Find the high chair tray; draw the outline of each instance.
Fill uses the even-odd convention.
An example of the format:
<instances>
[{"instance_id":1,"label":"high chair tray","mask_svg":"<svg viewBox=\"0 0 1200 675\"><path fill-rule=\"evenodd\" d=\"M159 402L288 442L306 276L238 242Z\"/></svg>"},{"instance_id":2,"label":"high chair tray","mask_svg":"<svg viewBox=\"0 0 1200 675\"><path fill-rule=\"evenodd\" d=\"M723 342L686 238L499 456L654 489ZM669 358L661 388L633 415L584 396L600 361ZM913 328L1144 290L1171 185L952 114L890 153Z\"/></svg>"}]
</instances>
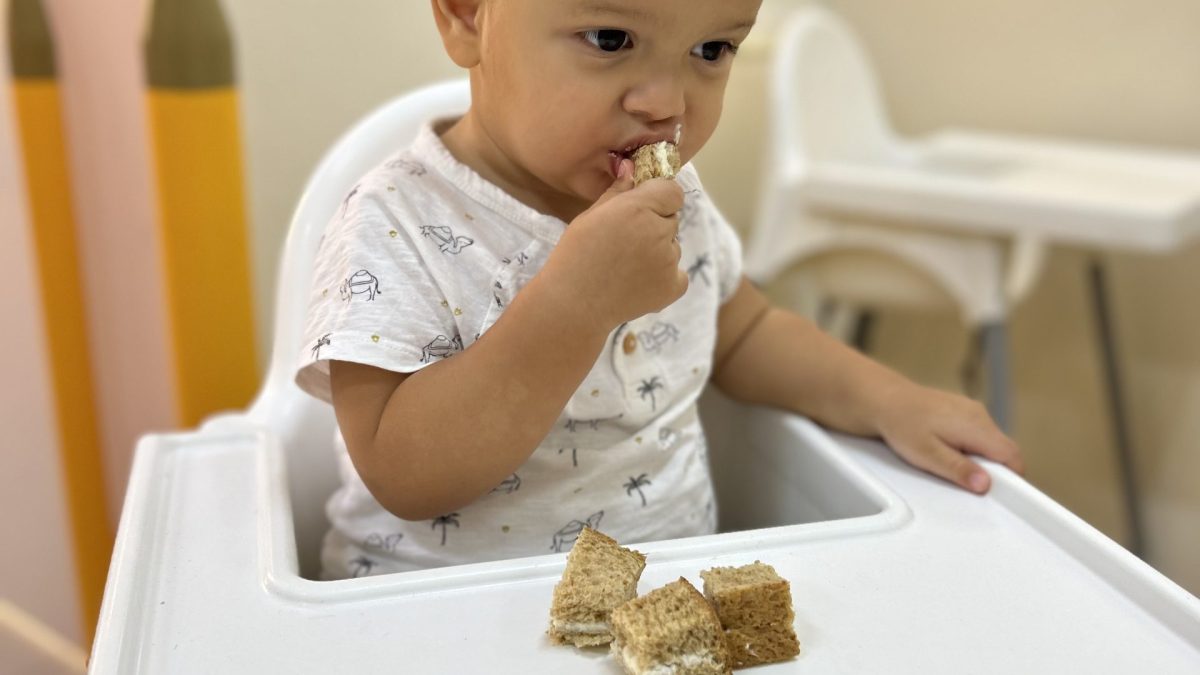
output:
<instances>
[{"instance_id":1,"label":"high chair tray","mask_svg":"<svg viewBox=\"0 0 1200 675\"><path fill-rule=\"evenodd\" d=\"M802 519L805 498L820 512L815 520L691 539L637 544L649 560L638 590L643 593L682 576L700 585L700 570L764 560L791 582L802 654L794 661L757 668L755 673L1200 673L1200 601L1002 467L988 463L995 487L987 497L974 496L903 465L879 443L830 434L801 418L756 408L743 414L742 465L760 465L763 491L791 483L813 493L791 504L786 492L772 498L779 513ZM138 449L91 660L91 671L98 674L173 673L621 673L604 650L581 651L551 644L545 634L552 590L562 571L564 554L346 581L320 582L300 578L281 452L272 434L248 429L147 437Z\"/></svg>"},{"instance_id":2,"label":"high chair tray","mask_svg":"<svg viewBox=\"0 0 1200 675\"><path fill-rule=\"evenodd\" d=\"M999 236L1028 235L1082 247L1130 249L1157 252L1170 250L1200 233L1200 159L1194 156L1115 145L949 130L907 145L903 158L882 162L841 160L817 163L804 177L802 188L807 203L814 208L853 216L882 218Z\"/></svg>"}]
</instances>

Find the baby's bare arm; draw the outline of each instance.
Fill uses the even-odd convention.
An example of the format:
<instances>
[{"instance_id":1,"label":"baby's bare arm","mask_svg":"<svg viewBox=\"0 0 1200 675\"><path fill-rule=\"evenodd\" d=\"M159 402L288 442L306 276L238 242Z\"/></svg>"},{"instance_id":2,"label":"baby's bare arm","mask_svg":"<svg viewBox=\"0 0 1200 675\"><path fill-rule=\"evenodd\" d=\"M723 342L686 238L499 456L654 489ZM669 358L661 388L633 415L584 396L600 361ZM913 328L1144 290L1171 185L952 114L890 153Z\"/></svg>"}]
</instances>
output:
<instances>
[{"instance_id":1,"label":"baby's bare arm","mask_svg":"<svg viewBox=\"0 0 1200 675\"><path fill-rule=\"evenodd\" d=\"M551 428L566 403L595 362L607 339L608 328L579 314L579 304L538 279L533 279L488 332L462 353L407 376L366 365L335 361L331 363L333 406L354 465L373 495L387 510L406 520L424 520L450 512L481 497L514 472L531 454Z\"/></svg>"},{"instance_id":2,"label":"baby's bare arm","mask_svg":"<svg viewBox=\"0 0 1200 675\"><path fill-rule=\"evenodd\" d=\"M915 466L977 492L985 492L990 484L987 474L965 455L976 454L1001 462L1018 472L1024 469L1019 447L997 428L981 405L964 397L923 387L833 339L804 317L769 305L765 297L745 280L721 311L714 382L729 395L747 402L765 404L799 412L835 429L855 434L882 437L899 456Z\"/></svg>"}]
</instances>

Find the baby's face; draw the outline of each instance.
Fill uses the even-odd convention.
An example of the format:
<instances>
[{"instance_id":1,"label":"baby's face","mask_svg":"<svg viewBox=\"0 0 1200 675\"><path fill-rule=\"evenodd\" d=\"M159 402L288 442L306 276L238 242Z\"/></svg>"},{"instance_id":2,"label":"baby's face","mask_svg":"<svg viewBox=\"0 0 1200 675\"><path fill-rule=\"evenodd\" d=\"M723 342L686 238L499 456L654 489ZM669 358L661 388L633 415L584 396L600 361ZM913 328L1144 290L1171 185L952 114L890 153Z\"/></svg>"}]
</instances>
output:
<instances>
[{"instance_id":1,"label":"baby's face","mask_svg":"<svg viewBox=\"0 0 1200 675\"><path fill-rule=\"evenodd\" d=\"M613 183L620 156L645 143L673 139L677 125L682 124L680 158L687 163L710 138L720 117L724 93L736 48L748 35L762 0L487 0L482 25L482 54L474 75L474 112L500 151L524 173L530 189L590 205Z\"/></svg>"}]
</instances>

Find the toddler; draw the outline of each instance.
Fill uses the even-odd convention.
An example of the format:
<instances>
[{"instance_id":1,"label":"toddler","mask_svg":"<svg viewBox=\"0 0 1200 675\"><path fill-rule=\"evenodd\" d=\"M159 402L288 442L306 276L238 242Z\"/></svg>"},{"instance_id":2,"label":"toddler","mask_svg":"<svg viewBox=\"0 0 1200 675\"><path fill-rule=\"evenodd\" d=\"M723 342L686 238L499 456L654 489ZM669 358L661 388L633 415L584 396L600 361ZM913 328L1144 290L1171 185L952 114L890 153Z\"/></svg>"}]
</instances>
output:
<instances>
[{"instance_id":1,"label":"toddler","mask_svg":"<svg viewBox=\"0 0 1200 675\"><path fill-rule=\"evenodd\" d=\"M796 411L834 429L881 438L909 463L980 494L989 488L989 476L965 454L980 454L1021 471L1020 453L976 402L919 386L824 335L803 317L774 307L742 275L738 237L712 204L689 161L705 144L718 124L732 61L755 21L760 0L431 0L434 17L450 58L470 73L472 105L462 118L430 120L414 143L372 171L350 192L329 225L318 255L298 384L333 405L340 429L343 486L327 505L333 527L322 550L325 577L340 578L566 551L586 524L602 530L624 543L712 534L717 512L696 401L709 380L734 399ZM681 173L633 186L629 156L636 147L673 138L680 124Z\"/></svg>"}]
</instances>

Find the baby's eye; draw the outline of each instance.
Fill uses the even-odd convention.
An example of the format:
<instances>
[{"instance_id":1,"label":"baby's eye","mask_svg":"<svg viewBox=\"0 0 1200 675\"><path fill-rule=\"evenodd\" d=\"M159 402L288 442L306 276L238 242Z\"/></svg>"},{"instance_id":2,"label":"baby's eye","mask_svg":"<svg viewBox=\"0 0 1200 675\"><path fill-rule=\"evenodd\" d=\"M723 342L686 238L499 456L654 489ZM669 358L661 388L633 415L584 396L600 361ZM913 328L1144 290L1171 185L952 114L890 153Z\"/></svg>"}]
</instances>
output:
<instances>
[{"instance_id":1,"label":"baby's eye","mask_svg":"<svg viewBox=\"0 0 1200 675\"><path fill-rule=\"evenodd\" d=\"M630 37L628 33L624 31L615 29L601 29L586 31L582 34L583 38L604 52L616 52L630 45Z\"/></svg>"},{"instance_id":2,"label":"baby's eye","mask_svg":"<svg viewBox=\"0 0 1200 675\"><path fill-rule=\"evenodd\" d=\"M732 55L737 53L738 47L727 41L713 41L700 44L692 50L692 55L700 57L709 62L714 62L718 61L727 54Z\"/></svg>"}]
</instances>

